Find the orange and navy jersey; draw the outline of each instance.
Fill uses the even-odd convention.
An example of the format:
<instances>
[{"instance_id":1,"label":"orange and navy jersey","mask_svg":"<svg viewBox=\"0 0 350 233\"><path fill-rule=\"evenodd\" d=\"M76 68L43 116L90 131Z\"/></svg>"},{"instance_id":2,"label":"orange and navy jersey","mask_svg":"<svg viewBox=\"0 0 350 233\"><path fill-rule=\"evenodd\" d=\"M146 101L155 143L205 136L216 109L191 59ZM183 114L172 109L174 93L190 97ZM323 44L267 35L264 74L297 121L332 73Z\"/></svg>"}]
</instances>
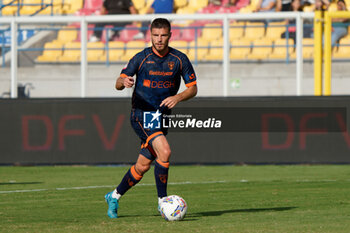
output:
<instances>
[{"instance_id":1,"label":"orange and navy jersey","mask_svg":"<svg viewBox=\"0 0 350 233\"><path fill-rule=\"evenodd\" d=\"M167 109L161 109L159 106L164 99L170 96L176 95L179 89L182 77L186 86L188 87L196 85L196 76L193 67L188 58L185 54L173 48L169 47L169 51L165 56L161 56L155 51L153 51L152 47L148 47L135 55L121 72L121 77L133 76L136 75L134 90L132 98L132 107L138 109L149 111L154 111L158 109L162 112Z\"/></svg>"}]
</instances>

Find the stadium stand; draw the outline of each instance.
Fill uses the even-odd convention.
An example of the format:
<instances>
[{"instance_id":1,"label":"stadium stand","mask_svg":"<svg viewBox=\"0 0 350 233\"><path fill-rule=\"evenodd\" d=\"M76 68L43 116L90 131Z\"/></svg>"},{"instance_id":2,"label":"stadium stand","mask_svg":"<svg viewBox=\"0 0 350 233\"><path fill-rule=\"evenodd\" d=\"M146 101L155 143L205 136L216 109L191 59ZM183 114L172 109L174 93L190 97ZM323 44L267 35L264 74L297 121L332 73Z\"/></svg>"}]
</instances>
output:
<instances>
[{"instance_id":1,"label":"stadium stand","mask_svg":"<svg viewBox=\"0 0 350 233\"><path fill-rule=\"evenodd\" d=\"M287 39L289 40L283 39L278 39L274 41L274 45L273 52L269 55L269 59L276 59L280 60L281 59L285 59L291 55L294 51L294 43L293 39ZM288 44L288 49L287 47ZM288 50L288 55L287 53Z\"/></svg>"},{"instance_id":2,"label":"stadium stand","mask_svg":"<svg viewBox=\"0 0 350 233\"><path fill-rule=\"evenodd\" d=\"M339 10L337 8L337 3L335 2L331 2L329 6L328 7L327 11L332 12Z\"/></svg>"},{"instance_id":3,"label":"stadium stand","mask_svg":"<svg viewBox=\"0 0 350 233\"><path fill-rule=\"evenodd\" d=\"M220 4L216 4L210 3L206 6L199 10L198 9L198 13L210 14L211 13L234 13L236 12L243 7L247 6L249 4L249 0L238 0L234 6L228 4L228 0L224 0L220 2L222 3Z\"/></svg>"},{"instance_id":4,"label":"stadium stand","mask_svg":"<svg viewBox=\"0 0 350 233\"><path fill-rule=\"evenodd\" d=\"M88 26L87 37L88 41L93 34L93 31L95 27L95 25L93 24L89 24ZM81 37L80 24L76 25L75 25L74 24L70 26L74 26L76 27L77 33L77 37L76 41L81 41ZM106 30L109 28L107 27L104 29ZM105 38L102 39L105 40ZM106 32L102 32L104 33ZM104 35L106 34L102 34Z\"/></svg>"},{"instance_id":5,"label":"stadium stand","mask_svg":"<svg viewBox=\"0 0 350 233\"><path fill-rule=\"evenodd\" d=\"M145 8L146 4L145 0L132 0L133 3L135 8L137 8L135 9L139 11L144 8Z\"/></svg>"},{"instance_id":6,"label":"stadium stand","mask_svg":"<svg viewBox=\"0 0 350 233\"><path fill-rule=\"evenodd\" d=\"M209 52L209 48L210 42L206 40L200 39L196 40L198 41L194 41L190 42L189 47L188 54L187 54L190 60L195 60L196 58L200 61L203 61L205 57L208 53Z\"/></svg>"},{"instance_id":7,"label":"stadium stand","mask_svg":"<svg viewBox=\"0 0 350 233\"><path fill-rule=\"evenodd\" d=\"M63 0L43 0L44 4L46 4L46 7L39 12L40 15L61 15L63 13L62 10Z\"/></svg>"},{"instance_id":8,"label":"stadium stand","mask_svg":"<svg viewBox=\"0 0 350 233\"><path fill-rule=\"evenodd\" d=\"M348 11L350 11L350 0L345 0L345 1Z\"/></svg>"},{"instance_id":9,"label":"stadium stand","mask_svg":"<svg viewBox=\"0 0 350 233\"><path fill-rule=\"evenodd\" d=\"M231 41L242 38L244 36L245 22L243 21L239 22L235 22L230 24L229 35L230 41Z\"/></svg>"},{"instance_id":10,"label":"stadium stand","mask_svg":"<svg viewBox=\"0 0 350 233\"><path fill-rule=\"evenodd\" d=\"M251 0L248 2L250 3L245 6L241 8L240 8L239 12L242 13L251 13L255 11L256 10L259 3L259 0Z\"/></svg>"},{"instance_id":11,"label":"stadium stand","mask_svg":"<svg viewBox=\"0 0 350 233\"><path fill-rule=\"evenodd\" d=\"M40 0L22 0L22 3L23 5L20 10L20 14L23 15L33 15L39 13L42 8L42 4L41 6L42 1Z\"/></svg>"},{"instance_id":12,"label":"stadium stand","mask_svg":"<svg viewBox=\"0 0 350 233\"><path fill-rule=\"evenodd\" d=\"M306 59L311 59L313 55L314 49L314 42L313 38L303 38L303 58ZM291 54L291 58L296 59L296 55L295 51Z\"/></svg>"},{"instance_id":13,"label":"stadium stand","mask_svg":"<svg viewBox=\"0 0 350 233\"><path fill-rule=\"evenodd\" d=\"M174 0L174 8L177 9L184 7L188 4L188 1L186 0Z\"/></svg>"},{"instance_id":14,"label":"stadium stand","mask_svg":"<svg viewBox=\"0 0 350 233\"><path fill-rule=\"evenodd\" d=\"M134 55L145 47L147 46L145 41L130 41L126 43L125 48L125 54L124 54L120 57L120 61L127 61L133 57Z\"/></svg>"},{"instance_id":15,"label":"stadium stand","mask_svg":"<svg viewBox=\"0 0 350 233\"><path fill-rule=\"evenodd\" d=\"M214 5L210 5L210 3L208 6L201 9L196 12L204 14L209 14L216 13L218 11L219 7Z\"/></svg>"},{"instance_id":16,"label":"stadium stand","mask_svg":"<svg viewBox=\"0 0 350 233\"><path fill-rule=\"evenodd\" d=\"M62 10L63 14L73 14L79 10L83 7L83 0L64 0Z\"/></svg>"},{"instance_id":17,"label":"stadium stand","mask_svg":"<svg viewBox=\"0 0 350 233\"><path fill-rule=\"evenodd\" d=\"M60 42L64 43L73 41L77 39L78 37L78 29L74 26L67 26L66 28L59 30L57 37L53 42Z\"/></svg>"},{"instance_id":18,"label":"stadium stand","mask_svg":"<svg viewBox=\"0 0 350 233\"><path fill-rule=\"evenodd\" d=\"M103 1L104 0L84 0L84 3L83 8L82 8L75 12L75 15L84 15L99 14L99 10L102 5Z\"/></svg>"},{"instance_id":19,"label":"stadium stand","mask_svg":"<svg viewBox=\"0 0 350 233\"><path fill-rule=\"evenodd\" d=\"M314 49L314 42L313 38L303 38L303 58L310 59L313 57ZM293 56L294 58L294 55Z\"/></svg>"},{"instance_id":20,"label":"stadium stand","mask_svg":"<svg viewBox=\"0 0 350 233\"><path fill-rule=\"evenodd\" d=\"M112 25L108 25L106 26L102 29L101 42L107 42L111 40L113 40L113 38L112 38L114 34L114 32L112 30L113 26ZM89 39L90 39L93 34L93 31L97 29L91 25L91 29L88 33L88 35L87 35Z\"/></svg>"},{"instance_id":21,"label":"stadium stand","mask_svg":"<svg viewBox=\"0 0 350 233\"><path fill-rule=\"evenodd\" d=\"M193 9L193 10L197 11L207 6L208 6L208 0L190 0L188 3L188 7Z\"/></svg>"},{"instance_id":22,"label":"stadium stand","mask_svg":"<svg viewBox=\"0 0 350 233\"><path fill-rule=\"evenodd\" d=\"M187 41L179 40L172 40L174 41L170 41L169 46L170 46L177 49L182 52L186 54L188 53L188 43Z\"/></svg>"},{"instance_id":23,"label":"stadium stand","mask_svg":"<svg viewBox=\"0 0 350 233\"><path fill-rule=\"evenodd\" d=\"M230 6L232 7L220 7L218 11L218 13L234 13L238 11L238 8L234 6Z\"/></svg>"},{"instance_id":24,"label":"stadium stand","mask_svg":"<svg viewBox=\"0 0 350 233\"><path fill-rule=\"evenodd\" d=\"M60 15L73 14L82 8L83 4L83 0L19 0L21 1L13 0L3 0L2 3L6 7L3 7L1 13L5 16L20 15L29 15L31 16L39 14L42 15ZM96 1L94 0L88 0L87 2Z\"/></svg>"},{"instance_id":25,"label":"stadium stand","mask_svg":"<svg viewBox=\"0 0 350 233\"><path fill-rule=\"evenodd\" d=\"M212 23L208 23L210 24L205 24L203 29L202 32L201 38L208 41L212 41L217 40L222 37L223 30L222 29L222 25L220 24Z\"/></svg>"},{"instance_id":26,"label":"stadium stand","mask_svg":"<svg viewBox=\"0 0 350 233\"><path fill-rule=\"evenodd\" d=\"M250 0L238 0L236 4L237 9L240 9L249 5L250 4Z\"/></svg>"},{"instance_id":27,"label":"stadium stand","mask_svg":"<svg viewBox=\"0 0 350 233\"><path fill-rule=\"evenodd\" d=\"M247 22L246 25L245 29L244 38L245 40L249 40L252 41L260 39L265 36L265 24L261 22Z\"/></svg>"},{"instance_id":28,"label":"stadium stand","mask_svg":"<svg viewBox=\"0 0 350 233\"><path fill-rule=\"evenodd\" d=\"M338 48L334 50L333 54L333 58L343 59L350 58L350 37L348 34L348 36L340 40Z\"/></svg>"},{"instance_id":29,"label":"stadium stand","mask_svg":"<svg viewBox=\"0 0 350 233\"><path fill-rule=\"evenodd\" d=\"M62 56L63 48L63 43L60 41L56 41L54 42L50 42L45 44L43 54L41 55L37 58L37 62L57 62L59 57Z\"/></svg>"},{"instance_id":30,"label":"stadium stand","mask_svg":"<svg viewBox=\"0 0 350 233\"><path fill-rule=\"evenodd\" d=\"M181 40L181 27L179 25L175 25L175 23L172 27L172 35L170 39L172 41L177 40Z\"/></svg>"},{"instance_id":31,"label":"stadium stand","mask_svg":"<svg viewBox=\"0 0 350 233\"><path fill-rule=\"evenodd\" d=\"M105 43L101 42L88 42L87 45L87 58L88 62L97 62L101 60L105 55L104 56L105 50Z\"/></svg>"},{"instance_id":32,"label":"stadium stand","mask_svg":"<svg viewBox=\"0 0 350 233\"><path fill-rule=\"evenodd\" d=\"M124 29L120 31L120 33L119 38L115 39L117 40L125 42L128 42L132 40L135 35L139 33L139 29L132 25L127 25Z\"/></svg>"},{"instance_id":33,"label":"stadium stand","mask_svg":"<svg viewBox=\"0 0 350 233\"><path fill-rule=\"evenodd\" d=\"M303 12L313 12L315 9L315 5L313 4L309 4L311 5L303 6Z\"/></svg>"},{"instance_id":34,"label":"stadium stand","mask_svg":"<svg viewBox=\"0 0 350 233\"><path fill-rule=\"evenodd\" d=\"M1 4L8 5L2 8L2 12L1 12L3 16L10 16L15 15L20 7L18 6L19 2L17 0L11 1L13 0L3 0Z\"/></svg>"},{"instance_id":35,"label":"stadium stand","mask_svg":"<svg viewBox=\"0 0 350 233\"><path fill-rule=\"evenodd\" d=\"M263 38L259 39L252 42L253 47L251 53L247 55L247 59L255 59L259 60L268 59L270 54L272 53L272 47L273 43L271 39Z\"/></svg>"},{"instance_id":36,"label":"stadium stand","mask_svg":"<svg viewBox=\"0 0 350 233\"><path fill-rule=\"evenodd\" d=\"M241 60L246 59L247 55L250 53L251 49L251 42L247 40L236 39L236 40L231 41L231 45L234 46L231 48L230 55L230 59L235 60Z\"/></svg>"},{"instance_id":37,"label":"stadium stand","mask_svg":"<svg viewBox=\"0 0 350 233\"><path fill-rule=\"evenodd\" d=\"M176 14L192 14L196 13L196 9L192 8L188 6L183 6L185 7L181 7L176 10Z\"/></svg>"},{"instance_id":38,"label":"stadium stand","mask_svg":"<svg viewBox=\"0 0 350 233\"><path fill-rule=\"evenodd\" d=\"M62 56L58 57L58 61L61 62L76 62L80 61L81 51L81 43L79 42L67 42L69 43L65 43L63 54Z\"/></svg>"},{"instance_id":39,"label":"stadium stand","mask_svg":"<svg viewBox=\"0 0 350 233\"><path fill-rule=\"evenodd\" d=\"M189 25L188 26L183 28L181 34L181 40L184 40L189 42L195 40L197 38L201 37L203 24L199 23L193 23Z\"/></svg>"},{"instance_id":40,"label":"stadium stand","mask_svg":"<svg viewBox=\"0 0 350 233\"><path fill-rule=\"evenodd\" d=\"M214 41L210 43L210 47L209 52L205 57L205 60L211 61L216 60L222 60L223 56L223 48L222 50L223 44L223 39L221 38L219 39Z\"/></svg>"},{"instance_id":41,"label":"stadium stand","mask_svg":"<svg viewBox=\"0 0 350 233\"><path fill-rule=\"evenodd\" d=\"M271 22L267 24L260 22L232 21L230 25L229 33L231 45L230 56L232 60L247 59L261 59L265 60L278 59L295 58L294 44L292 40L281 39L281 34L286 31L287 22ZM222 57L222 37L223 31L222 24L212 20L205 20L201 21L183 21L173 25L171 45L188 54L191 60L197 59L201 61L220 61ZM150 45L150 32L147 31L145 38L136 41L132 39L140 30L133 25L129 25L120 31L119 37L108 43L112 25L105 27L102 34L101 42L94 44L88 43L88 62L123 62L127 60L137 51L146 45ZM23 0L19 2L15 0L3 0L2 4L12 4L1 9L3 16L10 15L32 15L36 13L43 15L54 14L67 14L84 15L99 14L99 9L102 4L103 0ZM58 31L57 38L45 44L42 55L37 58L36 62L77 62L80 58L80 31L80 23L74 23ZM254 12L260 0L238 0L234 6L228 5L228 0L224 0L217 3L207 0L174 0L174 7L176 14L213 13L228 13L237 12L241 13ZM333 54L334 58L347 58L349 53L348 49L350 42L345 39L341 40L339 48L334 49ZM309 38L303 38L303 58L311 58L313 51L313 40ZM148 0L132 0L136 9L141 13L146 11L153 1ZM314 5L304 6L303 11L313 11ZM336 11L336 6L333 2L327 11ZM89 24L88 39L92 33L93 24ZM350 0L345 0L350 6Z\"/></svg>"},{"instance_id":42,"label":"stadium stand","mask_svg":"<svg viewBox=\"0 0 350 233\"><path fill-rule=\"evenodd\" d=\"M121 56L123 56L125 52L124 47L125 49L125 43L121 41L112 41L105 44L107 45L106 48L105 56L100 57L100 61L103 62L109 61L114 62L115 62L119 61Z\"/></svg>"},{"instance_id":43,"label":"stadium stand","mask_svg":"<svg viewBox=\"0 0 350 233\"><path fill-rule=\"evenodd\" d=\"M265 38L266 38L270 39L274 41L279 39L281 38L281 34L286 31L286 22L270 22L267 27L266 30Z\"/></svg>"},{"instance_id":44,"label":"stadium stand","mask_svg":"<svg viewBox=\"0 0 350 233\"><path fill-rule=\"evenodd\" d=\"M151 34L149 30L147 30L146 33L144 40L147 42L150 42L151 40Z\"/></svg>"}]
</instances>

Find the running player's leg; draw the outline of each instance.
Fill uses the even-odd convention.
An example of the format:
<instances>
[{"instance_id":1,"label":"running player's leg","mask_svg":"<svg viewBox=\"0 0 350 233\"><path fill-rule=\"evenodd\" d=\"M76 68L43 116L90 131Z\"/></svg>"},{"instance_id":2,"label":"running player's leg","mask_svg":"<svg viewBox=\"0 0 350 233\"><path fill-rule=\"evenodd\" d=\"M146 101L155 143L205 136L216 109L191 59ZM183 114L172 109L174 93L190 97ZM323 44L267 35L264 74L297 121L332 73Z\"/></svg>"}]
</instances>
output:
<instances>
[{"instance_id":1,"label":"running player's leg","mask_svg":"<svg viewBox=\"0 0 350 233\"><path fill-rule=\"evenodd\" d=\"M119 194L117 198L119 199L122 195L123 195L132 187L137 184L141 180L143 176L149 169L152 162L153 161L149 159L140 154L137 161L135 165L134 165L129 169L116 189L117 194Z\"/></svg>"},{"instance_id":2,"label":"running player's leg","mask_svg":"<svg viewBox=\"0 0 350 233\"><path fill-rule=\"evenodd\" d=\"M171 150L168 142L165 136L161 135L157 137L152 141L152 147L154 151L157 156L155 163L154 172L157 189L158 195L159 200L164 197L167 196L167 187L168 177L169 165L169 161L171 154Z\"/></svg>"},{"instance_id":3,"label":"running player's leg","mask_svg":"<svg viewBox=\"0 0 350 233\"><path fill-rule=\"evenodd\" d=\"M118 212L119 203L118 203L121 196L125 194L129 189L137 184L142 178L144 174L148 171L153 160L148 158L147 158L141 154L140 154L136 163L136 164L131 167L126 173L118 186L115 190L111 192L106 194L105 198L107 202L109 207L107 213L110 218L116 218L118 217L117 210Z\"/></svg>"},{"instance_id":4,"label":"running player's leg","mask_svg":"<svg viewBox=\"0 0 350 233\"><path fill-rule=\"evenodd\" d=\"M141 149L138 159L135 165L133 165L125 175L120 183L116 189L118 199L128 190L142 179L143 174L149 170L151 164L155 157L145 147L143 143ZM134 130L141 140L144 143L147 139L148 135L143 126L143 122L141 121L143 116L143 112L138 110L133 109L131 113L130 120L131 118L131 124Z\"/></svg>"}]
</instances>

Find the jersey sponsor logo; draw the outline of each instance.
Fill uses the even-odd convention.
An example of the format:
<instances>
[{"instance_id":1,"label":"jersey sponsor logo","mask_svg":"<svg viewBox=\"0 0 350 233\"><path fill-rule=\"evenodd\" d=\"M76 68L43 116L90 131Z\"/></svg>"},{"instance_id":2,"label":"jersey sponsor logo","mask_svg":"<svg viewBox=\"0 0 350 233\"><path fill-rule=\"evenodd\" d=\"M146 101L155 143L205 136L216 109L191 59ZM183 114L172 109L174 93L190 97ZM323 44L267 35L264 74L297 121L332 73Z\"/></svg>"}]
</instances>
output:
<instances>
[{"instance_id":1,"label":"jersey sponsor logo","mask_svg":"<svg viewBox=\"0 0 350 233\"><path fill-rule=\"evenodd\" d=\"M195 78L195 74L193 73L189 76L190 80L191 80Z\"/></svg>"},{"instance_id":2,"label":"jersey sponsor logo","mask_svg":"<svg viewBox=\"0 0 350 233\"><path fill-rule=\"evenodd\" d=\"M143 82L143 86L150 87L151 83L150 80L144 79Z\"/></svg>"},{"instance_id":3,"label":"jersey sponsor logo","mask_svg":"<svg viewBox=\"0 0 350 233\"><path fill-rule=\"evenodd\" d=\"M175 63L176 62L171 61L169 63L168 61L168 66L171 71L174 67Z\"/></svg>"},{"instance_id":4,"label":"jersey sponsor logo","mask_svg":"<svg viewBox=\"0 0 350 233\"><path fill-rule=\"evenodd\" d=\"M151 71L153 70L149 71L149 75L158 76L169 76L173 75L173 72L156 71Z\"/></svg>"},{"instance_id":5,"label":"jersey sponsor logo","mask_svg":"<svg viewBox=\"0 0 350 233\"><path fill-rule=\"evenodd\" d=\"M145 79L144 78L143 85L143 86L151 88L174 88L175 86L175 82L173 81L153 81Z\"/></svg>"},{"instance_id":6,"label":"jersey sponsor logo","mask_svg":"<svg viewBox=\"0 0 350 233\"><path fill-rule=\"evenodd\" d=\"M158 109L156 112L152 111L151 112L145 111L143 114L143 122L144 120L143 127L146 129L160 129L161 127L161 121L160 116L161 118L161 114Z\"/></svg>"},{"instance_id":7,"label":"jersey sponsor logo","mask_svg":"<svg viewBox=\"0 0 350 233\"><path fill-rule=\"evenodd\" d=\"M153 61L146 61L146 64L155 64L155 62Z\"/></svg>"}]
</instances>

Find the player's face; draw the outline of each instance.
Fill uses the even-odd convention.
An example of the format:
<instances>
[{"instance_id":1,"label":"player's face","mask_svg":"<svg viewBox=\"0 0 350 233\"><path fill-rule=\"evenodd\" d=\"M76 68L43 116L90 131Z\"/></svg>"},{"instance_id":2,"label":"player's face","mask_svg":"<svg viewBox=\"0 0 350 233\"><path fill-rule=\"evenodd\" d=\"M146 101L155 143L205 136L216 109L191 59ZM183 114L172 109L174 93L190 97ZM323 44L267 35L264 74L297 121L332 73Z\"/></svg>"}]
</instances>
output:
<instances>
[{"instance_id":1,"label":"player's face","mask_svg":"<svg viewBox=\"0 0 350 233\"><path fill-rule=\"evenodd\" d=\"M167 52L169 40L171 36L171 31L170 33L169 28L152 28L151 34L152 44L153 48L157 50L160 54L165 54L163 53Z\"/></svg>"}]
</instances>

